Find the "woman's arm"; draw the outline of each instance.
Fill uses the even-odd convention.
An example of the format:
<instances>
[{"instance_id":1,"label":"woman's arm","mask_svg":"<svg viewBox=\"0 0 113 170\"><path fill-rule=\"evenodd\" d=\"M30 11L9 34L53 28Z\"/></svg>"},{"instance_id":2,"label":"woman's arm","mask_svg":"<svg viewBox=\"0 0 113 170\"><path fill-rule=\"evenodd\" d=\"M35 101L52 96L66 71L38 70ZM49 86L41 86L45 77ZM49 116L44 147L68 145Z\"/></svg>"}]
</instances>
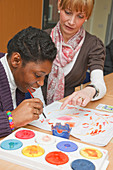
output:
<instances>
[{"instance_id":1,"label":"woman's arm","mask_svg":"<svg viewBox=\"0 0 113 170\"><path fill-rule=\"evenodd\" d=\"M97 70L93 70L90 75L91 79L90 77L91 81L91 84L95 85L95 86L98 90L99 91L98 95L93 98L92 97L92 101L94 101L102 98L102 96L103 98L106 93L106 86L104 80L103 71L102 70L96 69Z\"/></svg>"},{"instance_id":2,"label":"woman's arm","mask_svg":"<svg viewBox=\"0 0 113 170\"><path fill-rule=\"evenodd\" d=\"M83 89L79 91L72 93L64 102L61 107L62 110L67 104L69 104L83 106L83 107L85 106L91 101L97 100L101 98L105 95L106 91L106 88L103 76L103 71L98 69L91 72L91 84L95 86L98 90L99 92L97 96L95 94L97 93L96 89L92 86L87 86Z\"/></svg>"}]
</instances>

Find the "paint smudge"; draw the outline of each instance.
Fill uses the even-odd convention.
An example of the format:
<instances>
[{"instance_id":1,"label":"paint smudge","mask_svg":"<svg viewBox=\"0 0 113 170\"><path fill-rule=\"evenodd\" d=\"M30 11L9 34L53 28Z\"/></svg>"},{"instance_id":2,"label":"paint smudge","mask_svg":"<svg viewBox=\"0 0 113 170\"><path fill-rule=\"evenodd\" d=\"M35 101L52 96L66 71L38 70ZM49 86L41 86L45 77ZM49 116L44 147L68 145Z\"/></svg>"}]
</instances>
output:
<instances>
[{"instance_id":1,"label":"paint smudge","mask_svg":"<svg viewBox=\"0 0 113 170\"><path fill-rule=\"evenodd\" d=\"M57 118L59 120L68 121L74 118L71 118L73 117L68 116L64 116Z\"/></svg>"},{"instance_id":2,"label":"paint smudge","mask_svg":"<svg viewBox=\"0 0 113 170\"><path fill-rule=\"evenodd\" d=\"M75 122L67 122L64 124L67 124L71 127L75 127Z\"/></svg>"}]
</instances>

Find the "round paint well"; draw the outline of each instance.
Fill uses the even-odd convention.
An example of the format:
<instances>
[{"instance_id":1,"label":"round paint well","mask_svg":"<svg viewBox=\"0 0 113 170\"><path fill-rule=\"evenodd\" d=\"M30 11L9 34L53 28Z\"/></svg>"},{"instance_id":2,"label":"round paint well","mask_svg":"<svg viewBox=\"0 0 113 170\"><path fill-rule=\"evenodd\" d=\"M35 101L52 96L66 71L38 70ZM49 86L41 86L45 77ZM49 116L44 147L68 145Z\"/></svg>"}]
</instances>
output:
<instances>
[{"instance_id":1,"label":"round paint well","mask_svg":"<svg viewBox=\"0 0 113 170\"><path fill-rule=\"evenodd\" d=\"M1 148L7 150L16 150L22 147L23 143L20 141L16 139L8 139L10 140L6 140L1 143Z\"/></svg>"},{"instance_id":2,"label":"round paint well","mask_svg":"<svg viewBox=\"0 0 113 170\"><path fill-rule=\"evenodd\" d=\"M102 157L102 151L101 153L98 149L87 147L88 148L84 148L80 150L80 154L84 157L90 159L98 159Z\"/></svg>"},{"instance_id":3,"label":"round paint well","mask_svg":"<svg viewBox=\"0 0 113 170\"><path fill-rule=\"evenodd\" d=\"M46 161L51 164L57 165L61 165L67 163L69 160L68 156L64 153L63 153L60 151L54 151L49 153L48 153L45 158Z\"/></svg>"},{"instance_id":4,"label":"round paint well","mask_svg":"<svg viewBox=\"0 0 113 170\"><path fill-rule=\"evenodd\" d=\"M58 143L56 147L60 150L66 152L72 152L77 150L78 148L78 147L75 143L68 141L62 141Z\"/></svg>"},{"instance_id":5,"label":"round paint well","mask_svg":"<svg viewBox=\"0 0 113 170\"><path fill-rule=\"evenodd\" d=\"M21 130L17 132L16 131L15 137L21 139L30 139L34 137L35 135L35 133L33 131L29 130Z\"/></svg>"},{"instance_id":6,"label":"round paint well","mask_svg":"<svg viewBox=\"0 0 113 170\"><path fill-rule=\"evenodd\" d=\"M24 149L23 147L22 154L28 157L38 157L44 154L45 152L43 148L39 146L35 145L29 145L31 146L26 146Z\"/></svg>"},{"instance_id":7,"label":"round paint well","mask_svg":"<svg viewBox=\"0 0 113 170\"><path fill-rule=\"evenodd\" d=\"M47 144L45 145L54 144L55 143L55 139L52 137L48 135L42 135L44 136L40 136L35 139L36 142L42 144Z\"/></svg>"},{"instance_id":8,"label":"round paint well","mask_svg":"<svg viewBox=\"0 0 113 170\"><path fill-rule=\"evenodd\" d=\"M91 161L83 159L76 159L78 160L74 160L71 165L71 168L74 170L95 170L95 166Z\"/></svg>"}]
</instances>

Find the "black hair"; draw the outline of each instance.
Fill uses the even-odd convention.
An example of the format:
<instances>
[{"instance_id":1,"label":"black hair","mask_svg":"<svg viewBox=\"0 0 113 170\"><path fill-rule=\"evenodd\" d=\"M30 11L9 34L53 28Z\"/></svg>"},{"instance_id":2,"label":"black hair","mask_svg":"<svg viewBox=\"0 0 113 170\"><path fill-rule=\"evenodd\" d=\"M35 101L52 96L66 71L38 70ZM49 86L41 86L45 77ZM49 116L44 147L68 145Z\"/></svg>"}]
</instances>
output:
<instances>
[{"instance_id":1,"label":"black hair","mask_svg":"<svg viewBox=\"0 0 113 170\"><path fill-rule=\"evenodd\" d=\"M31 27L31 26L19 32L8 42L7 49L8 57L12 57L11 56L14 52L18 52L20 54L24 65L28 62L32 61L33 62L49 60L51 63L55 59L57 52L57 50L54 43L53 42L49 34L44 31L37 28Z\"/></svg>"}]
</instances>

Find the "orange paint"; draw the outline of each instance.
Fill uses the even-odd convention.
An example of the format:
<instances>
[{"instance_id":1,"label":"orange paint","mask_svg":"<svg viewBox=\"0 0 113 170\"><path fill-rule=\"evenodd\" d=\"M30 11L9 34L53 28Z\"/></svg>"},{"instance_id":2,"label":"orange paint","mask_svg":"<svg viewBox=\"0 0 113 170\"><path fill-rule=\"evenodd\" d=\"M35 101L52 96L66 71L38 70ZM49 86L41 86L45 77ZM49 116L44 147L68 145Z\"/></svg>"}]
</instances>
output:
<instances>
[{"instance_id":1,"label":"orange paint","mask_svg":"<svg viewBox=\"0 0 113 170\"><path fill-rule=\"evenodd\" d=\"M89 123L84 123L81 125L89 125Z\"/></svg>"},{"instance_id":2,"label":"orange paint","mask_svg":"<svg viewBox=\"0 0 113 170\"><path fill-rule=\"evenodd\" d=\"M50 112L48 112L48 115L52 113Z\"/></svg>"},{"instance_id":3,"label":"orange paint","mask_svg":"<svg viewBox=\"0 0 113 170\"><path fill-rule=\"evenodd\" d=\"M101 133L103 131L100 130L97 132Z\"/></svg>"},{"instance_id":4,"label":"orange paint","mask_svg":"<svg viewBox=\"0 0 113 170\"><path fill-rule=\"evenodd\" d=\"M110 116L106 114L105 114L102 116Z\"/></svg>"},{"instance_id":5,"label":"orange paint","mask_svg":"<svg viewBox=\"0 0 113 170\"><path fill-rule=\"evenodd\" d=\"M37 146L33 145L32 145L31 149L30 146L27 150L26 148L26 152L29 152L29 154L37 154L38 153Z\"/></svg>"},{"instance_id":6,"label":"orange paint","mask_svg":"<svg viewBox=\"0 0 113 170\"><path fill-rule=\"evenodd\" d=\"M107 124L109 123L107 122L109 121L105 120Z\"/></svg>"},{"instance_id":7,"label":"orange paint","mask_svg":"<svg viewBox=\"0 0 113 170\"><path fill-rule=\"evenodd\" d=\"M79 111L85 111L83 109L79 109Z\"/></svg>"},{"instance_id":8,"label":"orange paint","mask_svg":"<svg viewBox=\"0 0 113 170\"><path fill-rule=\"evenodd\" d=\"M78 118L80 116L75 116L75 115L73 116Z\"/></svg>"},{"instance_id":9,"label":"orange paint","mask_svg":"<svg viewBox=\"0 0 113 170\"><path fill-rule=\"evenodd\" d=\"M48 122L49 125L53 125L53 123Z\"/></svg>"},{"instance_id":10,"label":"orange paint","mask_svg":"<svg viewBox=\"0 0 113 170\"><path fill-rule=\"evenodd\" d=\"M99 122L97 122L96 125L97 127L99 124Z\"/></svg>"},{"instance_id":11,"label":"orange paint","mask_svg":"<svg viewBox=\"0 0 113 170\"><path fill-rule=\"evenodd\" d=\"M84 153L85 151L88 155L89 156L94 157L98 157L98 155L96 151L97 150L89 149L84 149Z\"/></svg>"},{"instance_id":12,"label":"orange paint","mask_svg":"<svg viewBox=\"0 0 113 170\"><path fill-rule=\"evenodd\" d=\"M90 132L90 135L94 136L92 135L97 135L98 133L98 129L95 129L95 131Z\"/></svg>"},{"instance_id":13,"label":"orange paint","mask_svg":"<svg viewBox=\"0 0 113 170\"><path fill-rule=\"evenodd\" d=\"M92 112L90 110L86 110L86 112Z\"/></svg>"},{"instance_id":14,"label":"orange paint","mask_svg":"<svg viewBox=\"0 0 113 170\"><path fill-rule=\"evenodd\" d=\"M68 109L74 109L74 107L71 107L67 106Z\"/></svg>"},{"instance_id":15,"label":"orange paint","mask_svg":"<svg viewBox=\"0 0 113 170\"><path fill-rule=\"evenodd\" d=\"M73 113L73 115L79 115L79 113Z\"/></svg>"},{"instance_id":16,"label":"orange paint","mask_svg":"<svg viewBox=\"0 0 113 170\"><path fill-rule=\"evenodd\" d=\"M90 116L90 120L92 120L92 116Z\"/></svg>"},{"instance_id":17,"label":"orange paint","mask_svg":"<svg viewBox=\"0 0 113 170\"><path fill-rule=\"evenodd\" d=\"M102 125L99 125L99 129L102 129Z\"/></svg>"},{"instance_id":18,"label":"orange paint","mask_svg":"<svg viewBox=\"0 0 113 170\"><path fill-rule=\"evenodd\" d=\"M98 129L95 129L94 133L98 133Z\"/></svg>"},{"instance_id":19,"label":"orange paint","mask_svg":"<svg viewBox=\"0 0 113 170\"><path fill-rule=\"evenodd\" d=\"M57 130L58 133L62 133L64 131L62 130Z\"/></svg>"},{"instance_id":20,"label":"orange paint","mask_svg":"<svg viewBox=\"0 0 113 170\"><path fill-rule=\"evenodd\" d=\"M84 114L84 116L88 116L90 114Z\"/></svg>"},{"instance_id":21,"label":"orange paint","mask_svg":"<svg viewBox=\"0 0 113 170\"><path fill-rule=\"evenodd\" d=\"M94 129L92 128L88 129L90 130Z\"/></svg>"},{"instance_id":22,"label":"orange paint","mask_svg":"<svg viewBox=\"0 0 113 170\"><path fill-rule=\"evenodd\" d=\"M67 124L71 127L75 127L75 122L67 122L64 124Z\"/></svg>"},{"instance_id":23,"label":"orange paint","mask_svg":"<svg viewBox=\"0 0 113 170\"><path fill-rule=\"evenodd\" d=\"M106 131L107 130L103 130L102 133Z\"/></svg>"},{"instance_id":24,"label":"orange paint","mask_svg":"<svg viewBox=\"0 0 113 170\"><path fill-rule=\"evenodd\" d=\"M40 120L41 123L45 122L44 121L44 119Z\"/></svg>"}]
</instances>

